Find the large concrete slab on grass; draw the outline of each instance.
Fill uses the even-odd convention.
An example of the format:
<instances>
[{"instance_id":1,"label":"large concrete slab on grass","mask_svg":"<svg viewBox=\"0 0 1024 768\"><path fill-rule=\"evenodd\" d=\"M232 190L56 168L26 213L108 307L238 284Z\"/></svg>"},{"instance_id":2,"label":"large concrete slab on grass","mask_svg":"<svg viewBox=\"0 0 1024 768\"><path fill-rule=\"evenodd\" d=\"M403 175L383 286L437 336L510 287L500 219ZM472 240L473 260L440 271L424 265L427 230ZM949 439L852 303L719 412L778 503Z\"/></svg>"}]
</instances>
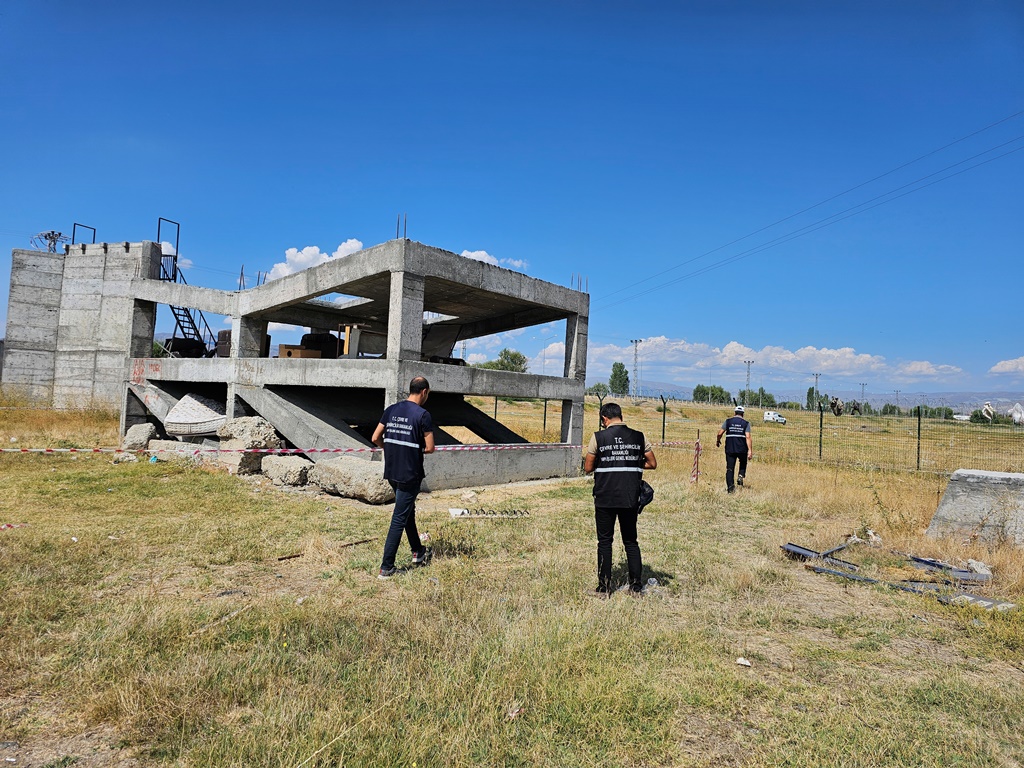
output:
<instances>
[{"instance_id":1,"label":"large concrete slab on grass","mask_svg":"<svg viewBox=\"0 0 1024 768\"><path fill-rule=\"evenodd\" d=\"M960 469L953 474L927 531L928 535L935 537L952 536L981 540L990 543L1009 542L1024 546L1024 474Z\"/></svg>"}]
</instances>

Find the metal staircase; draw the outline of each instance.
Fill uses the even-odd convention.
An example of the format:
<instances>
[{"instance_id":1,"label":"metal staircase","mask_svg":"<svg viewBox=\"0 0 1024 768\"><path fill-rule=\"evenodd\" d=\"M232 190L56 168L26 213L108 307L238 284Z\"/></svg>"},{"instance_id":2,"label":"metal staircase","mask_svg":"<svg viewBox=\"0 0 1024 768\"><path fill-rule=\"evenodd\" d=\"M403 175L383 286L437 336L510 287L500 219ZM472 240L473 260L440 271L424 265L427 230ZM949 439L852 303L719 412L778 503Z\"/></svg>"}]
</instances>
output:
<instances>
[{"instance_id":1,"label":"metal staircase","mask_svg":"<svg viewBox=\"0 0 1024 768\"><path fill-rule=\"evenodd\" d=\"M203 356L211 356L216 350L217 338L200 310L169 305L176 324L176 337L201 343L204 350ZM161 254L160 279L171 282L187 284L183 274L178 268L177 262L178 252L178 239L177 235L173 254ZM176 222L161 218L158 223L157 243L160 243L160 223L167 222L178 226ZM175 354L173 348L170 353Z\"/></svg>"}]
</instances>

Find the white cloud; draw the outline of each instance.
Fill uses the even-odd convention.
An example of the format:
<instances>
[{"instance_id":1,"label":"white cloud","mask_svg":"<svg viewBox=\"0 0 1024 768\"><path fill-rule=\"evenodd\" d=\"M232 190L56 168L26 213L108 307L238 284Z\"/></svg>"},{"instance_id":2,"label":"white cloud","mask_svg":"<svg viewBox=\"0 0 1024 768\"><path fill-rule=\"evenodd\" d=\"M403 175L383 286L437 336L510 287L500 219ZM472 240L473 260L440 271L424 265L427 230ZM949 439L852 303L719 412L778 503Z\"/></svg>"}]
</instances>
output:
<instances>
[{"instance_id":1,"label":"white cloud","mask_svg":"<svg viewBox=\"0 0 1024 768\"><path fill-rule=\"evenodd\" d=\"M187 270L193 267L194 263L191 259L179 257L176 262L178 270Z\"/></svg>"},{"instance_id":2,"label":"white cloud","mask_svg":"<svg viewBox=\"0 0 1024 768\"><path fill-rule=\"evenodd\" d=\"M290 248L285 251L285 261L274 264L267 276L268 281L280 278L326 262L331 259L344 257L363 249L363 243L355 238L350 238L338 246L332 254L323 253L318 246L307 246L301 249Z\"/></svg>"},{"instance_id":3,"label":"white cloud","mask_svg":"<svg viewBox=\"0 0 1024 768\"><path fill-rule=\"evenodd\" d=\"M473 353L468 355L467 355L466 359L469 364L477 364L486 362L490 359L487 355L479 353Z\"/></svg>"},{"instance_id":4,"label":"white cloud","mask_svg":"<svg viewBox=\"0 0 1024 768\"><path fill-rule=\"evenodd\" d=\"M950 365L939 365L926 361L910 361L899 365L894 370L895 377L910 380L936 378L942 378L963 373L961 368Z\"/></svg>"},{"instance_id":5,"label":"white cloud","mask_svg":"<svg viewBox=\"0 0 1024 768\"><path fill-rule=\"evenodd\" d=\"M531 373L552 376L561 376L564 369L565 346L564 342L554 342L549 344L528 360L528 369Z\"/></svg>"},{"instance_id":6,"label":"white cloud","mask_svg":"<svg viewBox=\"0 0 1024 768\"><path fill-rule=\"evenodd\" d=\"M474 251L464 250L460 255L464 257L494 265L509 267L522 271L528 266L528 262L524 260L508 258L499 259L484 250L480 250Z\"/></svg>"},{"instance_id":7,"label":"white cloud","mask_svg":"<svg viewBox=\"0 0 1024 768\"><path fill-rule=\"evenodd\" d=\"M165 241L161 241L161 253L166 256L170 256L175 254L175 249L173 245L169 242Z\"/></svg>"},{"instance_id":8,"label":"white cloud","mask_svg":"<svg viewBox=\"0 0 1024 768\"><path fill-rule=\"evenodd\" d=\"M284 333L302 330L305 328L296 325L276 322L270 322L268 325L268 333Z\"/></svg>"},{"instance_id":9,"label":"white cloud","mask_svg":"<svg viewBox=\"0 0 1024 768\"><path fill-rule=\"evenodd\" d=\"M1015 359L1000 361L987 371L991 374L1004 374L1017 375L1024 374L1024 357L1020 357Z\"/></svg>"},{"instance_id":10,"label":"white cloud","mask_svg":"<svg viewBox=\"0 0 1024 768\"><path fill-rule=\"evenodd\" d=\"M826 380L870 375L874 378L889 377L902 381L912 381L928 379L947 379L964 373L958 366L933 363L928 361L888 362L884 356L859 352L851 347L832 348L807 346L792 350L779 346L770 345L757 349L732 340L721 348L660 336L646 339L638 346L645 379L706 379L712 369L716 375L743 376L746 370L745 360L754 360L753 374L771 374L773 379L795 381L809 378L815 373L821 373ZM594 378L604 375L614 362L624 362L632 372L634 346L630 344L591 345L588 357L588 368ZM1024 357L1017 361L1007 361L1006 365L1016 364L1024 374Z\"/></svg>"},{"instance_id":11,"label":"white cloud","mask_svg":"<svg viewBox=\"0 0 1024 768\"><path fill-rule=\"evenodd\" d=\"M499 260L495 257L482 250L476 251L472 251L464 250L461 254L463 257L483 262L494 265L499 265Z\"/></svg>"}]
</instances>

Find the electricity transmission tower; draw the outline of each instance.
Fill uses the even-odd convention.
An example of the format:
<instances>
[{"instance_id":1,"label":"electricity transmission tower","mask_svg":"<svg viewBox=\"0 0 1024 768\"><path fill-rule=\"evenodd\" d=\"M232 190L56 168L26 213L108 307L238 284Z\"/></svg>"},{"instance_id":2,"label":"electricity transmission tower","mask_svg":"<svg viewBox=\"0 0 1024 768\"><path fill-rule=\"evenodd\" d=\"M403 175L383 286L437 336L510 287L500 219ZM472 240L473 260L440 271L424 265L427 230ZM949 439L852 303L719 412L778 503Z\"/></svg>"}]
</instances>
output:
<instances>
[{"instance_id":1,"label":"electricity transmission tower","mask_svg":"<svg viewBox=\"0 0 1024 768\"><path fill-rule=\"evenodd\" d=\"M747 404L747 399L750 388L750 367L756 361L750 360L745 360L744 362L747 367L746 383L746 387L744 391L743 401L743 405L746 406Z\"/></svg>"},{"instance_id":2,"label":"electricity transmission tower","mask_svg":"<svg viewBox=\"0 0 1024 768\"><path fill-rule=\"evenodd\" d=\"M820 409L820 402L818 388L818 381L821 374L819 373L815 373L811 375L813 375L815 380L814 389L814 405L815 409Z\"/></svg>"},{"instance_id":3,"label":"electricity transmission tower","mask_svg":"<svg viewBox=\"0 0 1024 768\"><path fill-rule=\"evenodd\" d=\"M644 339L634 339L629 342L634 345L634 354L633 377L632 381L633 389L633 398L634 402L639 398L640 386L639 388L638 359L638 346Z\"/></svg>"}]
</instances>

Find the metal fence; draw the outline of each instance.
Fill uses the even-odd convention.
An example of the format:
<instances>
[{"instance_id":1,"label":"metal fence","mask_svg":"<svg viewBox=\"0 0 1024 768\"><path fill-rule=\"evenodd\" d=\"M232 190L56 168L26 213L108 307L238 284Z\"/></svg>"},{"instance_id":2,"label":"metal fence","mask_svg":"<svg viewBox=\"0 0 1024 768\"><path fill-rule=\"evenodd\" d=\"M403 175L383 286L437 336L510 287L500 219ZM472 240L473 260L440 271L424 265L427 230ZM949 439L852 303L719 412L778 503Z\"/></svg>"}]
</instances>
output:
<instances>
[{"instance_id":1,"label":"metal fence","mask_svg":"<svg viewBox=\"0 0 1024 768\"><path fill-rule=\"evenodd\" d=\"M834 416L829 410L814 415L817 429L787 429L789 425L765 424L755 432L755 451L763 459L791 460L888 469L949 473L961 468L1024 473L1024 428L1012 425L980 424L950 420L923 418L919 416Z\"/></svg>"},{"instance_id":2,"label":"metal fence","mask_svg":"<svg viewBox=\"0 0 1024 768\"><path fill-rule=\"evenodd\" d=\"M764 410L748 406L745 417L752 422L755 459L767 462L792 461L895 470L932 472L948 474L960 468L1015 472L1024 472L1024 427L1004 424L975 423L905 415L836 416L830 411L779 411L788 419L786 424L762 421ZM676 401L648 400L635 405L627 398L617 398L623 407L629 426L642 430L651 442L667 442L666 449L690 450L699 436L705 450L714 447L714 438L723 420L734 413L732 406ZM497 419L535 441L559 441L561 402L551 401L543 411L539 400L533 408L496 401L485 406ZM588 398L588 409L584 425L584 443L599 426L595 398Z\"/></svg>"}]
</instances>

